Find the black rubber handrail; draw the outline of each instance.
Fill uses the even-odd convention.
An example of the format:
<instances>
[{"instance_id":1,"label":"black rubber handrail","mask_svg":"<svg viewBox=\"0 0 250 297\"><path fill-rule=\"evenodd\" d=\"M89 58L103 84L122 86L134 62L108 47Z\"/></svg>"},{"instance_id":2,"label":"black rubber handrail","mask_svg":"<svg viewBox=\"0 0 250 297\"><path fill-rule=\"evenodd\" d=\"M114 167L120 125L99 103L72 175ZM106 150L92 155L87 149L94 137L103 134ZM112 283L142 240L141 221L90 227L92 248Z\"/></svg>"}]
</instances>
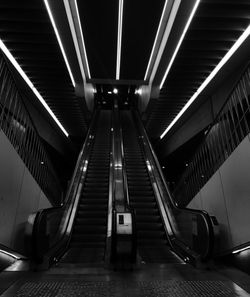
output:
<instances>
[{"instance_id":1,"label":"black rubber handrail","mask_svg":"<svg viewBox=\"0 0 250 297\"><path fill-rule=\"evenodd\" d=\"M90 136L94 129L96 122L97 115L99 111L95 111L86 137L82 148L77 160L76 164L67 193L66 198L64 204L58 207L54 207L41 210L32 215L35 217L31 220L33 224L33 226L29 228L32 229L32 238L31 243L32 241L33 246L32 250L37 249L39 246L40 230L40 226L43 219L48 215L52 213L58 213L58 215L60 211L66 210L67 206L69 208L70 214L67 213L62 216L60 221L59 228L62 228L62 222L65 218L66 215L68 216L68 220L65 225L65 230L58 230L57 234L58 234L58 240L51 246L49 246L49 250L47 252L55 250L55 254L58 252L56 247L58 244L58 251L64 246L68 244L64 242L64 237L69 223L75 199L76 194L81 178L82 173L81 172L81 165L82 161L88 156L85 155L87 150L89 150L88 143L92 138ZM37 253L31 252L35 255ZM63 233L59 236L61 232ZM50 256L53 258L53 255Z\"/></svg>"},{"instance_id":2,"label":"black rubber handrail","mask_svg":"<svg viewBox=\"0 0 250 297\"><path fill-rule=\"evenodd\" d=\"M177 205L176 204L173 199L171 195L167 185L159 163L153 148L149 140L143 124L142 124L137 111L133 110L132 109L132 113L137 124L139 131L141 131L143 136L146 141L152 155L153 160L159 174L162 182L168 195L168 197L172 207L178 211L186 212L201 215L204 219L206 223L208 229L209 239L209 244L207 248L207 252L204 258L203 257L204 260L208 259L212 256L213 252L214 244L214 233L212 220L208 213L206 211L193 209L189 208L182 208Z\"/></svg>"}]
</instances>

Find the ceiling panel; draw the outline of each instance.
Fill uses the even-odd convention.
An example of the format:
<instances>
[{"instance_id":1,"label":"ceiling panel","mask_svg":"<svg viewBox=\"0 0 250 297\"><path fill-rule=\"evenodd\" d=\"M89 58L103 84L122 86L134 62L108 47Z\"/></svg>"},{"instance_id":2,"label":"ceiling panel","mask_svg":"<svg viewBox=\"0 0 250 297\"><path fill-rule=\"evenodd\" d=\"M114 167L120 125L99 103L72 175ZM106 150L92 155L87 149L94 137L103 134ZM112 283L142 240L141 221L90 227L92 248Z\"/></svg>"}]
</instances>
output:
<instances>
[{"instance_id":1,"label":"ceiling panel","mask_svg":"<svg viewBox=\"0 0 250 297\"><path fill-rule=\"evenodd\" d=\"M152 100L149 104L147 114L146 126L149 133L153 138L158 138L164 131L207 77L212 71L248 26L250 22L250 2L242 1L233 1L229 0L220 1L210 0L212 1L203 0L200 4L194 18L178 53L157 100Z\"/></svg>"},{"instance_id":2,"label":"ceiling panel","mask_svg":"<svg viewBox=\"0 0 250 297\"><path fill-rule=\"evenodd\" d=\"M110 79L114 79L116 72L116 53L117 37L118 15L118 0L86 0L84 1L78 1L79 12L80 14L83 33L85 41L86 49L89 65L91 76L91 78Z\"/></svg>"},{"instance_id":3,"label":"ceiling panel","mask_svg":"<svg viewBox=\"0 0 250 297\"><path fill-rule=\"evenodd\" d=\"M76 96L60 49L57 41L43 1L39 0L27 0L23 1L15 0L0 0L0 37L33 83L62 124L71 136L82 135L86 130L86 120L85 120L83 99L79 100ZM42 113L46 114L45 110L37 100L36 105L40 108Z\"/></svg>"},{"instance_id":4,"label":"ceiling panel","mask_svg":"<svg viewBox=\"0 0 250 297\"><path fill-rule=\"evenodd\" d=\"M157 30L165 1L163 0L146 0L148 1L140 0L135 1L124 1L123 33L122 40L121 70L121 79L129 79L142 80L144 77Z\"/></svg>"}]
</instances>

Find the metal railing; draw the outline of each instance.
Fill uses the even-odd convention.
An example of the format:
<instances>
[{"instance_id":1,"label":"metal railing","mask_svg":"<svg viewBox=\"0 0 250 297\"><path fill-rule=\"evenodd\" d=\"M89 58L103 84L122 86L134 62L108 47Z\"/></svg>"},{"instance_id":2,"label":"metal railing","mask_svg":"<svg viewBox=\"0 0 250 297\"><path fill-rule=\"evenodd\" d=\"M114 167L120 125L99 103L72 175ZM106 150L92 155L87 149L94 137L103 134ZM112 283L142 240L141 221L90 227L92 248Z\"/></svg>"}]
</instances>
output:
<instances>
[{"instance_id":1,"label":"metal railing","mask_svg":"<svg viewBox=\"0 0 250 297\"><path fill-rule=\"evenodd\" d=\"M21 93L20 93L10 70L9 69L4 57L0 52L0 128L8 138L11 143L27 167L34 178L45 194L50 199L52 203L60 203L62 195L62 188L38 133L24 105Z\"/></svg>"},{"instance_id":2,"label":"metal railing","mask_svg":"<svg viewBox=\"0 0 250 297\"><path fill-rule=\"evenodd\" d=\"M202 143L196 151L183 174L178 182L176 187L173 192L176 202L181 206L186 206L224 162L250 132L250 65L249 63L241 77L234 87L228 98L214 121L210 126Z\"/></svg>"},{"instance_id":3,"label":"metal railing","mask_svg":"<svg viewBox=\"0 0 250 297\"><path fill-rule=\"evenodd\" d=\"M69 242L73 225L74 218L77 210L77 206L83 184L85 180L90 152L94 142L94 136L97 122L98 112L95 112L87 135L77 161L74 172L72 176L64 204L59 207L50 208L41 210L29 216L28 224L30 227L27 236L29 240L30 253L35 261L44 261L45 265L50 265L59 258L65 251Z\"/></svg>"},{"instance_id":4,"label":"metal railing","mask_svg":"<svg viewBox=\"0 0 250 297\"><path fill-rule=\"evenodd\" d=\"M139 141L144 152L145 160L147 160L147 167L149 171L149 176L153 175L151 180L165 228L170 244L174 251L175 251L187 261L202 261L210 259L212 257L214 250L214 234L212 221L208 213L204 211L178 207L175 203L166 183L160 165L137 112L132 113L139 132Z\"/></svg>"}]
</instances>

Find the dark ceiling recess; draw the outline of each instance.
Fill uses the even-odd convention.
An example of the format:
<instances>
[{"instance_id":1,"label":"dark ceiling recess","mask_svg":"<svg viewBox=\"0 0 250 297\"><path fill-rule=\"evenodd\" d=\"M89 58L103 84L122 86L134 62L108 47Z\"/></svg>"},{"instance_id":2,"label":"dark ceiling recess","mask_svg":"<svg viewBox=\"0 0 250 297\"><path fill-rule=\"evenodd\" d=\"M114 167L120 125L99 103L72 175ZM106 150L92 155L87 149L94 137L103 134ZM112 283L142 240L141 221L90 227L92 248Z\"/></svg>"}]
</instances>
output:
<instances>
[{"instance_id":1,"label":"dark ceiling recess","mask_svg":"<svg viewBox=\"0 0 250 297\"><path fill-rule=\"evenodd\" d=\"M198 88L240 36L248 26L250 21L250 1L246 0L203 0L200 4L193 20L166 80L158 98L153 105L151 104L147 111L147 116L146 127L149 135L156 138L159 137Z\"/></svg>"},{"instance_id":2,"label":"dark ceiling recess","mask_svg":"<svg viewBox=\"0 0 250 297\"><path fill-rule=\"evenodd\" d=\"M75 96L74 90L63 58L44 4L42 0L27 0L23 1L17 0L0 0L0 37L47 103L62 124L72 137L76 137L82 135L86 132L85 110L84 99L80 99ZM40 103L39 108L42 112L47 113Z\"/></svg>"},{"instance_id":3,"label":"dark ceiling recess","mask_svg":"<svg viewBox=\"0 0 250 297\"><path fill-rule=\"evenodd\" d=\"M123 31L121 57L121 79L130 79L139 80L144 79L144 77L157 31L165 1L165 0L138 0L134 1L124 1Z\"/></svg>"},{"instance_id":4,"label":"dark ceiling recess","mask_svg":"<svg viewBox=\"0 0 250 297\"><path fill-rule=\"evenodd\" d=\"M78 1L79 11L80 11L82 27L84 36L91 75L91 78L108 79L114 79L116 75L116 62L118 19L119 0L107 0L103 1L95 0L89 0L87 1ZM121 73L120 78L130 80L142 80L144 77L154 40L157 30L165 0L138 0L136 1L124 1L123 18L122 44L121 53Z\"/></svg>"},{"instance_id":5,"label":"dark ceiling recess","mask_svg":"<svg viewBox=\"0 0 250 297\"><path fill-rule=\"evenodd\" d=\"M116 52L117 40L118 8L119 0L89 0L87 1L78 1L79 12L81 20L82 27L90 70L91 78L97 78L114 79L116 71Z\"/></svg>"}]
</instances>

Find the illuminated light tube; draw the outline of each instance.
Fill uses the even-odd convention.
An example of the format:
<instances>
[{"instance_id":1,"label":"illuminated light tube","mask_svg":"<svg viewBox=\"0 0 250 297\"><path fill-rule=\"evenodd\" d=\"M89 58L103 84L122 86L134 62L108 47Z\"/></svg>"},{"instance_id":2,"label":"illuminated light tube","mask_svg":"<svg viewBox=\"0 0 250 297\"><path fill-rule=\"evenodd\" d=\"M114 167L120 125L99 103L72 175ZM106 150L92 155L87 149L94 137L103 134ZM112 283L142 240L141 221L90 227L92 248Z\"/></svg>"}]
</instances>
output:
<instances>
[{"instance_id":1,"label":"illuminated light tube","mask_svg":"<svg viewBox=\"0 0 250 297\"><path fill-rule=\"evenodd\" d=\"M161 17L157 31L156 35L152 49L146 71L144 78L145 81L147 78L149 69L152 59L156 44L162 23L164 15L165 15L165 11L167 6L168 0L166 0L164 6Z\"/></svg>"},{"instance_id":2,"label":"illuminated light tube","mask_svg":"<svg viewBox=\"0 0 250 297\"><path fill-rule=\"evenodd\" d=\"M81 40L84 52L84 56L86 64L87 70L87 78L91 78L89 67L87 56L85 44L82 30L81 22L80 18L79 13L77 2L77 0L74 0L76 9L78 23L79 23L80 34L81 36Z\"/></svg>"},{"instance_id":3,"label":"illuminated light tube","mask_svg":"<svg viewBox=\"0 0 250 297\"><path fill-rule=\"evenodd\" d=\"M33 84L25 73L12 55L5 45L1 39L0 40L0 48L4 53L15 68L22 77L27 84L31 89L41 103L53 119L65 135L68 137L69 135L68 133L57 118L48 105L40 94L34 86Z\"/></svg>"},{"instance_id":4,"label":"illuminated light tube","mask_svg":"<svg viewBox=\"0 0 250 297\"><path fill-rule=\"evenodd\" d=\"M45 5L51 22L55 33L64 59L67 69L69 73L72 84L75 88L75 82L70 66L64 49L59 33L57 29L53 15L49 5L48 0L44 0Z\"/></svg>"},{"instance_id":5,"label":"illuminated light tube","mask_svg":"<svg viewBox=\"0 0 250 297\"><path fill-rule=\"evenodd\" d=\"M250 249L250 246L247 246L247 247L236 250L232 252L234 254L239 253L248 249Z\"/></svg>"},{"instance_id":6,"label":"illuminated light tube","mask_svg":"<svg viewBox=\"0 0 250 297\"><path fill-rule=\"evenodd\" d=\"M15 255L4 250L0 249L0 253L2 253L12 257L16 259L16 260L20 260L22 258L15 256L17 255Z\"/></svg>"},{"instance_id":7,"label":"illuminated light tube","mask_svg":"<svg viewBox=\"0 0 250 297\"><path fill-rule=\"evenodd\" d=\"M168 74L176 57L177 54L182 43L188 29L194 16L199 4L201 0L197 0L194 6L187 22L180 38L177 45L172 57L169 63L162 80L160 85L160 89L162 88Z\"/></svg>"},{"instance_id":8,"label":"illuminated light tube","mask_svg":"<svg viewBox=\"0 0 250 297\"><path fill-rule=\"evenodd\" d=\"M161 135L160 138L162 139L179 119L199 95L216 75L220 70L228 61L231 57L238 49L249 36L250 34L250 24L242 34L239 38L234 44L231 48L221 60L210 74L201 85L193 95L188 101L178 114L166 129Z\"/></svg>"},{"instance_id":9,"label":"illuminated light tube","mask_svg":"<svg viewBox=\"0 0 250 297\"><path fill-rule=\"evenodd\" d=\"M120 76L120 70L121 56L121 52L122 36L122 32L123 14L123 6L124 0L119 0L119 8L118 23L118 27L117 44L117 52L116 69L116 79L119 80Z\"/></svg>"}]
</instances>

